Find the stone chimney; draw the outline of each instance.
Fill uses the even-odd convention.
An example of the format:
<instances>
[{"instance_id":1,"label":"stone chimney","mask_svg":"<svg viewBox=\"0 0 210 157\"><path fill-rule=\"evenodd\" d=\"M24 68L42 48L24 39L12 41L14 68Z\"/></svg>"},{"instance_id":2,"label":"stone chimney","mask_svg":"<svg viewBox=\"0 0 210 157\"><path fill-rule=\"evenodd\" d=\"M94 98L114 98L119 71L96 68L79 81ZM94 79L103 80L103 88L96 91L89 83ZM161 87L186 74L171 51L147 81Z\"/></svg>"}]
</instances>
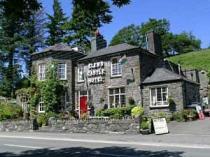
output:
<instances>
[{"instance_id":1,"label":"stone chimney","mask_svg":"<svg viewBox=\"0 0 210 157\"><path fill-rule=\"evenodd\" d=\"M91 52L93 52L106 47L107 45L107 43L103 36L103 35L100 34L99 30L96 30L95 34L91 41Z\"/></svg>"},{"instance_id":2,"label":"stone chimney","mask_svg":"<svg viewBox=\"0 0 210 157\"><path fill-rule=\"evenodd\" d=\"M149 32L148 32L146 36L147 36L147 50L152 53L160 56L164 55L162 53L162 47L160 35L159 35L153 31Z\"/></svg>"}]
</instances>

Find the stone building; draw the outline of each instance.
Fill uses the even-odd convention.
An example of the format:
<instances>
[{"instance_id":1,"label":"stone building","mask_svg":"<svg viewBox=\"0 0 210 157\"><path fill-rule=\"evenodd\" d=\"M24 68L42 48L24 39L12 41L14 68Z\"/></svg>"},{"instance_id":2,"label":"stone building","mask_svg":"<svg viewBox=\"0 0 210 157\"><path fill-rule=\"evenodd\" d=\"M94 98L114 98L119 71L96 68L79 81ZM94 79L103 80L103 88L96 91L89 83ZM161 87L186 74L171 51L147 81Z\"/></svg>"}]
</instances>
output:
<instances>
[{"instance_id":1,"label":"stone building","mask_svg":"<svg viewBox=\"0 0 210 157\"><path fill-rule=\"evenodd\" d=\"M91 51L86 55L78 50L69 47L63 44L58 44L48 48L42 52L33 54L33 68L40 80L43 80L45 76L45 64L50 61L55 61L59 63L59 68L58 75L61 80L65 82L66 86L66 93L64 97L63 109L68 109L69 105L80 115L88 113L92 115L91 110L94 109L121 107L128 105L129 99L133 99L135 103L144 107L146 113L150 113L160 111L170 112L171 108L169 103L169 99L173 101L176 104L174 110L180 110L194 102L199 101L199 83L192 79L188 79L179 66L164 60L163 60L160 40L158 35L150 31L147 36L147 49L143 49L137 46L126 44L121 44L107 47L105 41L100 33L96 33L96 37L92 39L91 46ZM38 111L43 110L40 106L44 106L44 102L41 102L38 108Z\"/></svg>"},{"instance_id":2,"label":"stone building","mask_svg":"<svg viewBox=\"0 0 210 157\"><path fill-rule=\"evenodd\" d=\"M170 112L172 110L180 110L194 102L199 102L199 83L195 81L188 79L184 74L179 66L164 60L163 60L161 52L161 44L157 35L152 32L147 35L148 41L147 50L127 44L123 44L107 47L96 46L99 44L105 45L103 40L99 34L93 41L92 46L92 51L85 57L79 59L75 68L75 108L79 114L85 113L91 108L87 108L93 105L95 109L104 108L122 107L126 106L131 98L138 104L144 107L146 113L150 113L160 111ZM169 99L174 102L175 107L171 108L169 104Z\"/></svg>"},{"instance_id":3,"label":"stone building","mask_svg":"<svg viewBox=\"0 0 210 157\"><path fill-rule=\"evenodd\" d=\"M51 62L57 63L57 69L58 79L63 82L65 91L64 92L62 100L59 108L62 110L71 109L74 103L74 74L74 68L78 59L83 57L86 56L82 53L76 48L71 48L65 44L60 43L62 44L57 44L53 46L51 46L38 53L34 53L32 56L32 72L36 74L39 81L44 81L46 77L46 73L47 67ZM38 106L37 107L38 112L40 113L45 112L44 107L44 102L43 102L40 97L40 101Z\"/></svg>"}]
</instances>

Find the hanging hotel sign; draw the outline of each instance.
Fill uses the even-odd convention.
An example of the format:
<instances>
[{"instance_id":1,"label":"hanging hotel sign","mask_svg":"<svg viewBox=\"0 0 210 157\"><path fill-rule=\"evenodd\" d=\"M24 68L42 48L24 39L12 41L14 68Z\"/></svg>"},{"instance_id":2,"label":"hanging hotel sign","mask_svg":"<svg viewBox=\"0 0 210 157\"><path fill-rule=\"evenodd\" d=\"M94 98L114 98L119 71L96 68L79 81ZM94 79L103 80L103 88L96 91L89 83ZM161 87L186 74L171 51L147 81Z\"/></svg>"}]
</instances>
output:
<instances>
[{"instance_id":1,"label":"hanging hotel sign","mask_svg":"<svg viewBox=\"0 0 210 157\"><path fill-rule=\"evenodd\" d=\"M91 84L103 83L104 81L105 71L104 66L104 62L102 61L98 61L100 62L90 63L88 65L88 74L87 72L88 79L88 83Z\"/></svg>"}]
</instances>

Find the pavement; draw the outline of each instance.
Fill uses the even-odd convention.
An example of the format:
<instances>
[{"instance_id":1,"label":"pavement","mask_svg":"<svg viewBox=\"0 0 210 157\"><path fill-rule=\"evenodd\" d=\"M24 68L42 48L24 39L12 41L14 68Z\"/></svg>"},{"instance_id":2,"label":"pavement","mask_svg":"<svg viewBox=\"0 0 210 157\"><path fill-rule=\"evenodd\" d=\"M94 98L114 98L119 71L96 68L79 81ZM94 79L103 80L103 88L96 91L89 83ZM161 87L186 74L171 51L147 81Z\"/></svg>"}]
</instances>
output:
<instances>
[{"instance_id":1,"label":"pavement","mask_svg":"<svg viewBox=\"0 0 210 157\"><path fill-rule=\"evenodd\" d=\"M51 133L29 132L8 132L0 133L0 157L209 157L210 151L210 117L202 121L183 122L183 123L172 122L168 124L170 134L158 135L153 134L149 135L133 135L111 134L75 134Z\"/></svg>"}]
</instances>

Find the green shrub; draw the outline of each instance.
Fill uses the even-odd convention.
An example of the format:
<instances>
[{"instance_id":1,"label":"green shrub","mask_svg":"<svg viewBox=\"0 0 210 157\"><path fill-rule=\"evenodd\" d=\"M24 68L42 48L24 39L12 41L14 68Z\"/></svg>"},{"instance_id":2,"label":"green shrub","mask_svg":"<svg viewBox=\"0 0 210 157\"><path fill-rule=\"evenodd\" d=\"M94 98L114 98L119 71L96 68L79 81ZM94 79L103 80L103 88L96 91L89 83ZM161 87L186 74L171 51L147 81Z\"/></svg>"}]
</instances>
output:
<instances>
[{"instance_id":1,"label":"green shrub","mask_svg":"<svg viewBox=\"0 0 210 157\"><path fill-rule=\"evenodd\" d=\"M137 106L133 108L132 107L131 113L132 117L136 117L134 118L141 117L144 113L144 109L142 107L138 106Z\"/></svg>"},{"instance_id":2,"label":"green shrub","mask_svg":"<svg viewBox=\"0 0 210 157\"><path fill-rule=\"evenodd\" d=\"M131 116L131 110L134 106L133 105L129 105L129 106L118 108L113 108L105 109L105 110L103 109L99 110L96 112L96 116L105 116L116 119L120 119L126 116Z\"/></svg>"},{"instance_id":3,"label":"green shrub","mask_svg":"<svg viewBox=\"0 0 210 157\"><path fill-rule=\"evenodd\" d=\"M48 122L48 118L46 114L44 113L40 114L39 114L37 118L37 120L39 127L43 126L47 126Z\"/></svg>"},{"instance_id":4,"label":"green shrub","mask_svg":"<svg viewBox=\"0 0 210 157\"><path fill-rule=\"evenodd\" d=\"M140 129L144 129L143 130L151 128L150 127L150 120L146 117L144 117L141 122L140 125Z\"/></svg>"},{"instance_id":5,"label":"green shrub","mask_svg":"<svg viewBox=\"0 0 210 157\"><path fill-rule=\"evenodd\" d=\"M185 121L184 117L183 116L183 112L177 111L179 112L174 112L172 116L174 121L175 119L177 122L181 122Z\"/></svg>"},{"instance_id":6,"label":"green shrub","mask_svg":"<svg viewBox=\"0 0 210 157\"><path fill-rule=\"evenodd\" d=\"M186 109L182 111L183 117L185 120L194 119L197 117L197 113L195 109Z\"/></svg>"},{"instance_id":7,"label":"green shrub","mask_svg":"<svg viewBox=\"0 0 210 157\"><path fill-rule=\"evenodd\" d=\"M184 110L176 112L173 113L173 119L179 122L188 121L186 120L192 119L196 119L197 117L197 113L195 109L184 109Z\"/></svg>"},{"instance_id":8,"label":"green shrub","mask_svg":"<svg viewBox=\"0 0 210 157\"><path fill-rule=\"evenodd\" d=\"M5 103L0 103L0 121L9 119L13 119L22 118L23 116L22 108L18 105L16 104L10 104L3 102Z\"/></svg>"}]
</instances>

